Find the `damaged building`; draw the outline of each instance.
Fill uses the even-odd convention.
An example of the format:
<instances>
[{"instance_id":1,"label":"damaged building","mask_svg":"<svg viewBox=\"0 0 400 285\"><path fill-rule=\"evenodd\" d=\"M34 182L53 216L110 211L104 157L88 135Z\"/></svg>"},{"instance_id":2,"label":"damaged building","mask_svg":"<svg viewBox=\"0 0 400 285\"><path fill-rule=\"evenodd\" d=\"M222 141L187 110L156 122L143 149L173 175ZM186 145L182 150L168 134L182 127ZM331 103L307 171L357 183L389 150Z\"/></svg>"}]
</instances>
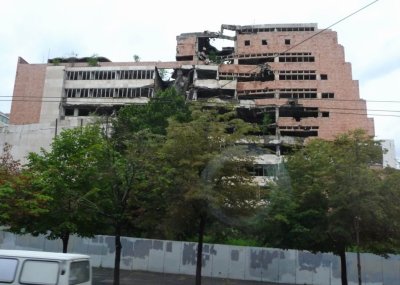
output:
<instances>
[{"instance_id":1,"label":"damaged building","mask_svg":"<svg viewBox=\"0 0 400 285\"><path fill-rule=\"evenodd\" d=\"M53 136L62 128L85 124L92 114L110 115L126 104L145 104L159 90L172 86L179 90L187 100L202 101L215 104L236 104L238 116L249 122L267 125L262 135L265 147L277 154L294 144L304 143L308 138L315 137L332 140L336 135L358 128L366 130L369 135L374 135L373 119L367 117L365 100L360 99L358 81L352 79L351 64L345 61L344 48L338 43L337 34L331 30L320 31L316 24L268 24L246 26L222 25L220 31L206 31L198 33L185 33L177 36L176 60L171 62L113 62L103 57L98 57L95 62L82 58L62 58L50 59L47 64L30 64L22 58L18 59L17 71L10 118L10 125L7 130L1 130L2 141L17 146L13 154L22 159L29 151L38 151L37 146L48 146ZM51 130L47 140L43 134L38 138L40 142L31 148L24 146L23 136L15 134L44 128ZM275 157L265 159L264 164L277 163ZM213 43L221 39L227 46L217 46ZM171 78L167 81L164 75L166 70L171 71ZM266 176L263 166L255 171Z\"/></svg>"}]
</instances>

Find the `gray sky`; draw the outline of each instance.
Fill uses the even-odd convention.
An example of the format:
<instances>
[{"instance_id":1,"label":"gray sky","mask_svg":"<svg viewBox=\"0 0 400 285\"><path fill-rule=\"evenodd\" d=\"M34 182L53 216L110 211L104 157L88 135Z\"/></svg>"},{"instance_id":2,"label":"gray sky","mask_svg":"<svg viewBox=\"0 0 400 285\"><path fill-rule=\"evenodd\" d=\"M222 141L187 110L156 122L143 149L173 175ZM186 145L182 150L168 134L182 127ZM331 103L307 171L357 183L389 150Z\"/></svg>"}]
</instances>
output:
<instances>
[{"instance_id":1,"label":"gray sky","mask_svg":"<svg viewBox=\"0 0 400 285\"><path fill-rule=\"evenodd\" d=\"M331 0L282 0L278 1L264 0L248 0L243 2L220 0L186 1L172 0L167 1L89 0L0 0L0 111L9 113L18 56L22 57L30 63L44 63L49 58L77 54L82 57L97 54L108 58L113 61L132 61L134 54L140 55L142 61L172 61L175 56L176 34L208 30L217 32L222 24L235 24L240 25L286 23L317 23L320 28L325 28L373 1L374 0L349 0L345 1ZM399 92L400 70L400 0L379 0L371 6L333 27L338 33L339 43L345 47L346 61L351 62L353 70L353 79L359 80L361 98L366 99L368 103L369 114L375 118L375 131L378 139L395 139L398 157L400 157L400 96Z\"/></svg>"}]
</instances>

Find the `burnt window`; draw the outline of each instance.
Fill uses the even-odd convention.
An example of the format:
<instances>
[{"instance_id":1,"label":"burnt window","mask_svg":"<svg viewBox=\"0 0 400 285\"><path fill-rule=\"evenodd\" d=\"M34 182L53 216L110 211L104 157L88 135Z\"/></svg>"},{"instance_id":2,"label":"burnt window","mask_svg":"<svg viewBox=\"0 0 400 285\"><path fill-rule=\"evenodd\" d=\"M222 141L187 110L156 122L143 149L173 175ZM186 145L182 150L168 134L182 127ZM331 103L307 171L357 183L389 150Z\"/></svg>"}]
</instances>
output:
<instances>
[{"instance_id":1,"label":"burnt window","mask_svg":"<svg viewBox=\"0 0 400 285\"><path fill-rule=\"evenodd\" d=\"M245 40L244 42L245 46L250 46L250 40Z\"/></svg>"},{"instance_id":2,"label":"burnt window","mask_svg":"<svg viewBox=\"0 0 400 285\"><path fill-rule=\"evenodd\" d=\"M74 109L72 108L66 108L65 111L65 116L73 116L74 114Z\"/></svg>"},{"instance_id":3,"label":"burnt window","mask_svg":"<svg viewBox=\"0 0 400 285\"><path fill-rule=\"evenodd\" d=\"M262 45L267 45L267 43L268 45L267 40L263 39L265 40L262 40Z\"/></svg>"},{"instance_id":4,"label":"burnt window","mask_svg":"<svg viewBox=\"0 0 400 285\"><path fill-rule=\"evenodd\" d=\"M320 75L321 79L322 80L327 80L328 78L327 74L322 74Z\"/></svg>"},{"instance_id":5,"label":"burnt window","mask_svg":"<svg viewBox=\"0 0 400 285\"><path fill-rule=\"evenodd\" d=\"M291 40L289 39L285 39L285 43L286 45L290 45L291 44Z\"/></svg>"},{"instance_id":6,"label":"burnt window","mask_svg":"<svg viewBox=\"0 0 400 285\"><path fill-rule=\"evenodd\" d=\"M90 112L90 110L88 109L79 109L78 112L78 116L89 116Z\"/></svg>"}]
</instances>

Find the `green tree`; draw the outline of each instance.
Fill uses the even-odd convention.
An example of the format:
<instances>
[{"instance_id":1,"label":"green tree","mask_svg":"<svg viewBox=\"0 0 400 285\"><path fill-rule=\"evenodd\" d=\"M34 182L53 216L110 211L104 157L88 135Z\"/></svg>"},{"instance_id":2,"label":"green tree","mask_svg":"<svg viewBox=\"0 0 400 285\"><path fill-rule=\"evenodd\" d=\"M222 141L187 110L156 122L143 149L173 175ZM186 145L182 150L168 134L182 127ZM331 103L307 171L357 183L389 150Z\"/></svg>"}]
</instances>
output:
<instances>
[{"instance_id":1,"label":"green tree","mask_svg":"<svg viewBox=\"0 0 400 285\"><path fill-rule=\"evenodd\" d=\"M121 109L113 121L113 130L111 137L107 139L107 147L102 155L101 182L102 187L97 192L93 191L91 199L95 208L106 218L115 236L115 253L114 284L119 284L119 277L120 259L122 246L120 239L122 233L128 233L136 236L147 235L160 236L163 230L159 222L162 218L165 205L163 198L163 189L173 182L164 173L163 160L158 156L158 151L163 143L169 118L174 118L179 121L190 120L190 111L185 102L184 97L177 93L175 89L168 89L156 94L155 98L151 98L149 103L145 105L130 105Z\"/></svg>"},{"instance_id":2,"label":"green tree","mask_svg":"<svg viewBox=\"0 0 400 285\"><path fill-rule=\"evenodd\" d=\"M46 196L38 189L34 187L31 177L26 171L23 171L19 161L13 159L11 152L11 145L6 143L4 146L2 155L0 157L0 225L6 226L7 230L18 233L30 226L32 220L36 219L47 211L47 205L51 197Z\"/></svg>"},{"instance_id":3,"label":"green tree","mask_svg":"<svg viewBox=\"0 0 400 285\"><path fill-rule=\"evenodd\" d=\"M141 130L147 129L151 132L155 134L165 135L168 124L168 119L172 117L181 122L188 121L190 118L190 111L184 97L173 88L169 88L164 91L158 92L155 97L150 99L149 103L144 105L139 105L135 104L126 106L119 111L116 118L113 122L113 126L114 130L113 137L116 140L124 141L131 135Z\"/></svg>"},{"instance_id":4,"label":"green tree","mask_svg":"<svg viewBox=\"0 0 400 285\"><path fill-rule=\"evenodd\" d=\"M256 208L258 187L252 183L252 179L249 175L247 169L252 160L243 149L236 145L252 127L235 117L235 111L221 112L199 108L194 108L192 114L193 121L187 122L178 122L172 119L167 129L167 139L162 150L164 156L169 166L168 171L173 177L174 184L166 195L168 203L166 227L168 227L168 236L182 239L196 235L198 240L196 274L196 285L201 284L202 253L204 235L207 228L218 219L226 223L238 223L240 217L250 214Z\"/></svg>"},{"instance_id":5,"label":"green tree","mask_svg":"<svg viewBox=\"0 0 400 285\"><path fill-rule=\"evenodd\" d=\"M140 56L136 54L134 54L133 57L135 62L140 62L141 60Z\"/></svg>"},{"instance_id":6,"label":"green tree","mask_svg":"<svg viewBox=\"0 0 400 285\"><path fill-rule=\"evenodd\" d=\"M108 140L108 146L102 153L102 162L99 181L101 186L93 191L88 197L91 201L92 206L105 218L115 238L114 285L119 285L119 275L122 245L121 240L122 233L132 233L137 236L141 236L141 228L146 226L142 220L147 222L150 214L148 213L150 206L155 210L161 202L156 199L156 192L160 183L157 183L158 175L157 151L160 147L162 137L151 133L147 130L143 130L130 135L130 139L123 142L123 148L120 141L116 146L112 139ZM148 203L151 198L155 198L152 204Z\"/></svg>"},{"instance_id":7,"label":"green tree","mask_svg":"<svg viewBox=\"0 0 400 285\"><path fill-rule=\"evenodd\" d=\"M2 184L10 179L19 173L21 169L21 165L19 161L15 160L14 159L11 153L12 146L10 144L6 143L5 143L3 147L2 153L0 157L0 184Z\"/></svg>"},{"instance_id":8,"label":"green tree","mask_svg":"<svg viewBox=\"0 0 400 285\"><path fill-rule=\"evenodd\" d=\"M381 171L376 170L372 167L381 161L382 152L379 143L375 142L362 131L358 130L338 137L332 142L316 139L287 159L288 175L279 179L277 186L272 188L268 204L262 217L263 230L269 235L265 239L269 245L287 248L295 248L313 251L332 252L340 256L342 285L347 285L346 257L345 250L357 247L356 236L358 230L361 237L359 245L361 249L380 254L392 252L397 248L399 240L398 232L393 230L392 214L398 213L398 208L387 204L386 193L381 190L383 183Z\"/></svg>"},{"instance_id":9,"label":"green tree","mask_svg":"<svg viewBox=\"0 0 400 285\"><path fill-rule=\"evenodd\" d=\"M63 246L63 252L67 252L69 238L71 234L76 234L82 236L91 236L97 232L99 228L98 221L96 214L91 208L87 206L86 197L90 191L98 186L99 177L98 168L98 155L104 147L104 141L101 134L99 126L95 125L66 130L60 133L53 141L49 151L42 149L40 154L30 153L28 159L27 170L32 175L33 183L43 194L51 197L51 203L48 204L47 213L32 223L28 231L34 233L43 233L48 234L48 238L53 239L61 238Z\"/></svg>"},{"instance_id":10,"label":"green tree","mask_svg":"<svg viewBox=\"0 0 400 285\"><path fill-rule=\"evenodd\" d=\"M98 66L99 58L100 57L96 54L91 55L93 56L87 58L87 61L88 65L93 67Z\"/></svg>"}]
</instances>

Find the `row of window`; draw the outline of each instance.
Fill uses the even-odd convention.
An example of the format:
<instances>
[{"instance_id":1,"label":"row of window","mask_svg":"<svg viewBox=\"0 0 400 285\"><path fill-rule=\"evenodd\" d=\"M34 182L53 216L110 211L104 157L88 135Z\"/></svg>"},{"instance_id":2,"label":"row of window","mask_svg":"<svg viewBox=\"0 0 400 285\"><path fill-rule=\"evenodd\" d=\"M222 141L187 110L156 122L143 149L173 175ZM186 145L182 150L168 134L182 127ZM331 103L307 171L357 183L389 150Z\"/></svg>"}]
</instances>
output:
<instances>
[{"instance_id":1,"label":"row of window","mask_svg":"<svg viewBox=\"0 0 400 285\"><path fill-rule=\"evenodd\" d=\"M317 78L316 72L311 70L281 70L283 71L279 71L279 80L316 80ZM327 74L320 74L320 80L327 80L328 78Z\"/></svg>"},{"instance_id":2,"label":"row of window","mask_svg":"<svg viewBox=\"0 0 400 285\"><path fill-rule=\"evenodd\" d=\"M280 74L279 76L279 80L316 80L316 74Z\"/></svg>"},{"instance_id":3,"label":"row of window","mask_svg":"<svg viewBox=\"0 0 400 285\"><path fill-rule=\"evenodd\" d=\"M279 62L315 62L315 57L313 56L280 56L279 58Z\"/></svg>"},{"instance_id":4,"label":"row of window","mask_svg":"<svg viewBox=\"0 0 400 285\"><path fill-rule=\"evenodd\" d=\"M66 71L66 79L69 80L121 80L142 79L153 79L155 70L105 70L99 71Z\"/></svg>"},{"instance_id":5,"label":"row of window","mask_svg":"<svg viewBox=\"0 0 400 285\"><path fill-rule=\"evenodd\" d=\"M303 137L318 136L318 126L281 126L279 127L280 131L281 136L294 136Z\"/></svg>"},{"instance_id":6,"label":"row of window","mask_svg":"<svg viewBox=\"0 0 400 285\"><path fill-rule=\"evenodd\" d=\"M282 56L286 57L293 56L310 56L313 54L310 52L295 52L291 53L258 53L250 54L252 53L241 54L237 54L235 55L239 58L246 57L275 57Z\"/></svg>"},{"instance_id":7,"label":"row of window","mask_svg":"<svg viewBox=\"0 0 400 285\"><path fill-rule=\"evenodd\" d=\"M248 65L257 64L262 64L268 62L315 62L315 57L310 54L312 53L308 53L284 53L280 54L276 53L259 53L241 54L234 55L239 59L238 62L240 64L250 64Z\"/></svg>"},{"instance_id":8,"label":"row of window","mask_svg":"<svg viewBox=\"0 0 400 285\"><path fill-rule=\"evenodd\" d=\"M305 70L289 70L287 71L279 71L279 80L317 80L317 75L315 71ZM241 81L258 80L260 75L256 73L219 73L219 80L232 80L236 79L241 82ZM320 74L320 80L327 80L328 78L327 74ZM273 78L270 80L274 80ZM275 75L270 75L273 76Z\"/></svg>"},{"instance_id":9,"label":"row of window","mask_svg":"<svg viewBox=\"0 0 400 285\"><path fill-rule=\"evenodd\" d=\"M278 72L281 74L314 74L317 72L313 70L282 70Z\"/></svg>"},{"instance_id":10,"label":"row of window","mask_svg":"<svg viewBox=\"0 0 400 285\"><path fill-rule=\"evenodd\" d=\"M279 129L282 130L303 130L307 131L310 130L315 130L319 129L319 126L280 126Z\"/></svg>"},{"instance_id":11,"label":"row of window","mask_svg":"<svg viewBox=\"0 0 400 285\"><path fill-rule=\"evenodd\" d=\"M315 92L301 92L297 93L289 92L279 93L279 98L290 99L313 99L317 98L317 93Z\"/></svg>"},{"instance_id":12,"label":"row of window","mask_svg":"<svg viewBox=\"0 0 400 285\"><path fill-rule=\"evenodd\" d=\"M240 91L237 93L239 99L266 99L270 98L289 99L314 99L318 98L317 93L317 89L311 88L305 89L291 89L269 90L267 91L263 89L257 90L250 90ZM335 94L331 92L327 93L323 92L320 97L323 99L333 99Z\"/></svg>"},{"instance_id":13,"label":"row of window","mask_svg":"<svg viewBox=\"0 0 400 285\"><path fill-rule=\"evenodd\" d=\"M262 39L261 41L261 45L268 45L268 43L267 39ZM245 46L249 46L251 45L251 41L249 40L244 40L244 44ZM291 44L291 40L289 39L284 39L284 41L285 45L289 45Z\"/></svg>"},{"instance_id":14,"label":"row of window","mask_svg":"<svg viewBox=\"0 0 400 285\"><path fill-rule=\"evenodd\" d=\"M265 32L269 32L294 31L313 31L316 29L313 27L282 27L276 28L272 27L274 28L248 28L239 30L239 33L242 34L248 33Z\"/></svg>"},{"instance_id":15,"label":"row of window","mask_svg":"<svg viewBox=\"0 0 400 285\"><path fill-rule=\"evenodd\" d=\"M129 98L146 97L150 98L153 94L153 88L80 88L82 89L74 88L70 89L65 89L65 96L68 98Z\"/></svg>"},{"instance_id":16,"label":"row of window","mask_svg":"<svg viewBox=\"0 0 400 285\"><path fill-rule=\"evenodd\" d=\"M66 107L64 110L64 115L67 116L81 116L79 117L86 116L90 116L94 114L97 115L101 116L105 115L109 116L113 113L113 109L109 108L110 109L102 108L88 107L74 108L70 107Z\"/></svg>"}]
</instances>

